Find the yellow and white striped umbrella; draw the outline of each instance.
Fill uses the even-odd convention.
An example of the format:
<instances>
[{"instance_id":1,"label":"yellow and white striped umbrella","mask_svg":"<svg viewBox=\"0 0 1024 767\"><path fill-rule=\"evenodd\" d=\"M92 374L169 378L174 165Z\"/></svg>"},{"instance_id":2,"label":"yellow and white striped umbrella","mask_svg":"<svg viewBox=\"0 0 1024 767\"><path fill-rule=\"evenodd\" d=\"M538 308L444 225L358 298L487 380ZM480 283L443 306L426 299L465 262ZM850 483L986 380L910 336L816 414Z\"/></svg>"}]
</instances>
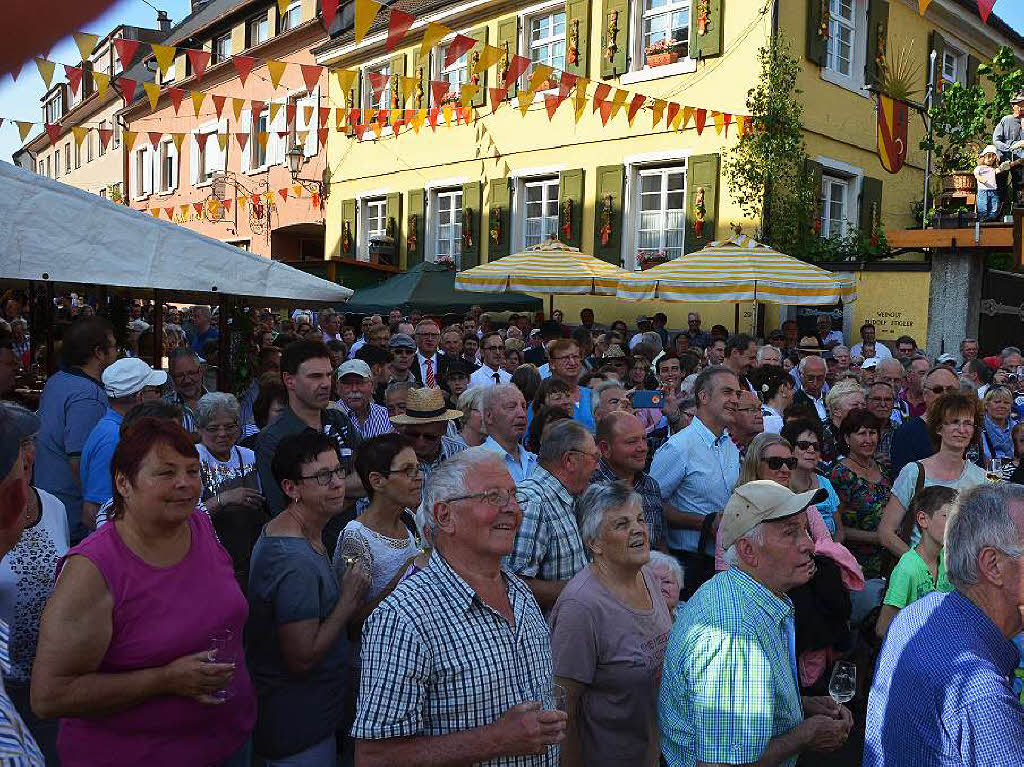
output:
<instances>
[{"instance_id":1,"label":"yellow and white striped umbrella","mask_svg":"<svg viewBox=\"0 0 1024 767\"><path fill-rule=\"evenodd\" d=\"M625 270L552 239L540 245L457 273L454 288L466 291L492 293L515 291L537 294L583 294L616 295L621 278L630 273Z\"/></svg>"},{"instance_id":2,"label":"yellow and white striped umbrella","mask_svg":"<svg viewBox=\"0 0 1024 767\"><path fill-rule=\"evenodd\" d=\"M756 301L781 304L806 305L826 305L857 300L855 278L840 275L783 254L744 235L737 235L727 240L712 242L702 249L661 264L642 272L630 272L619 284L618 297L636 300L653 299L693 302L737 302Z\"/></svg>"}]
</instances>

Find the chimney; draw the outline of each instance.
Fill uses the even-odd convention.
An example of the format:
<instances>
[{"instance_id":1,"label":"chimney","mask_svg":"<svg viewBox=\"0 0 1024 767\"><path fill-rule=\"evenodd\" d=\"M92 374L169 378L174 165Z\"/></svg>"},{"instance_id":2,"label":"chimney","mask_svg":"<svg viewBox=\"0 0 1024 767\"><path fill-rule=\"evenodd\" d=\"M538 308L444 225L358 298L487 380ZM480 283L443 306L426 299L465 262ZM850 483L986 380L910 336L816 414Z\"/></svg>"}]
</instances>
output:
<instances>
[{"instance_id":1,"label":"chimney","mask_svg":"<svg viewBox=\"0 0 1024 767\"><path fill-rule=\"evenodd\" d=\"M166 33L170 31L171 27L171 22L166 11L158 10L157 13L157 24L160 31Z\"/></svg>"}]
</instances>

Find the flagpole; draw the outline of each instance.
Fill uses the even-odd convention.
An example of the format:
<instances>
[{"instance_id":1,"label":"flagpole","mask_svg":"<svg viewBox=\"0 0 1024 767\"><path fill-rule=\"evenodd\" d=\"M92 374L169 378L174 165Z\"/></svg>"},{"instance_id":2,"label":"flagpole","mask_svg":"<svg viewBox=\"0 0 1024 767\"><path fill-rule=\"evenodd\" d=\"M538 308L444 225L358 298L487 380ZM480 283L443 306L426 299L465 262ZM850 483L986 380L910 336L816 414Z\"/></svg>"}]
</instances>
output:
<instances>
[{"instance_id":1,"label":"flagpole","mask_svg":"<svg viewBox=\"0 0 1024 767\"><path fill-rule=\"evenodd\" d=\"M929 188L932 171L932 152L931 145L933 134L932 121L930 117L930 113L933 103L935 76L935 67L937 52L934 48L929 55L930 66L929 79L926 97L926 107L925 118L927 122L928 146L924 179L924 187L922 217L922 229L926 228L928 214Z\"/></svg>"}]
</instances>

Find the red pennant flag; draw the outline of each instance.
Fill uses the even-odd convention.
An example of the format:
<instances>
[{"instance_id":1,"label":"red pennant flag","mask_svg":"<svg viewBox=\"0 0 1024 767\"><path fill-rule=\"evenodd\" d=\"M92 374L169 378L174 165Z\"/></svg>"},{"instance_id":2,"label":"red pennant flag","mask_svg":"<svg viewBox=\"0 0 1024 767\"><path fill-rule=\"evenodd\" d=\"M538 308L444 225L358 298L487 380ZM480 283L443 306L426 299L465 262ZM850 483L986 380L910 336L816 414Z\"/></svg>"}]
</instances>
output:
<instances>
[{"instance_id":1,"label":"red pennant flag","mask_svg":"<svg viewBox=\"0 0 1024 767\"><path fill-rule=\"evenodd\" d=\"M147 133L152 147L157 148L158 145L163 137L163 133L159 131L151 131Z\"/></svg>"},{"instance_id":2,"label":"red pennant flag","mask_svg":"<svg viewBox=\"0 0 1024 767\"><path fill-rule=\"evenodd\" d=\"M185 95L185 91L178 88L171 88L169 92L176 116L178 114L182 101Z\"/></svg>"},{"instance_id":3,"label":"red pennant flag","mask_svg":"<svg viewBox=\"0 0 1024 767\"><path fill-rule=\"evenodd\" d=\"M231 204L233 200L229 198L221 201L226 213L230 213Z\"/></svg>"},{"instance_id":4,"label":"red pennant flag","mask_svg":"<svg viewBox=\"0 0 1024 767\"><path fill-rule=\"evenodd\" d=\"M477 42L475 39L459 33L448 46L446 50L446 54L444 64L446 68L451 67L459 58L470 50Z\"/></svg>"},{"instance_id":5,"label":"red pennant flag","mask_svg":"<svg viewBox=\"0 0 1024 767\"><path fill-rule=\"evenodd\" d=\"M66 76L71 86L72 95L77 95L81 82L83 74L83 70L79 67L75 67L65 64L64 68Z\"/></svg>"},{"instance_id":6,"label":"red pennant flag","mask_svg":"<svg viewBox=\"0 0 1024 767\"><path fill-rule=\"evenodd\" d=\"M505 78L505 85L508 87L523 74L532 62L529 58L517 55L510 62Z\"/></svg>"},{"instance_id":7,"label":"red pennant flag","mask_svg":"<svg viewBox=\"0 0 1024 767\"><path fill-rule=\"evenodd\" d=\"M299 66L308 92L312 92L316 87L323 70L323 67L316 65L303 64Z\"/></svg>"},{"instance_id":8,"label":"red pennant flag","mask_svg":"<svg viewBox=\"0 0 1024 767\"><path fill-rule=\"evenodd\" d=\"M667 109L666 126L672 125L681 107L677 102L669 102Z\"/></svg>"},{"instance_id":9,"label":"red pennant flag","mask_svg":"<svg viewBox=\"0 0 1024 767\"><path fill-rule=\"evenodd\" d=\"M431 128L436 131L437 123L440 113L440 109L436 107L431 109L428 116L428 122Z\"/></svg>"},{"instance_id":10,"label":"red pennant flag","mask_svg":"<svg viewBox=\"0 0 1024 767\"><path fill-rule=\"evenodd\" d=\"M255 64L255 59L249 57L236 55L232 57L232 62L241 83L244 87L247 78L251 72Z\"/></svg>"},{"instance_id":11,"label":"red pennant flag","mask_svg":"<svg viewBox=\"0 0 1024 767\"><path fill-rule=\"evenodd\" d=\"M612 106L612 102L606 100L601 102L599 108L602 125L607 125L610 115Z\"/></svg>"},{"instance_id":12,"label":"red pennant flag","mask_svg":"<svg viewBox=\"0 0 1024 767\"><path fill-rule=\"evenodd\" d=\"M389 20L388 33L385 47L387 51L390 51L400 44L406 33L412 24L417 18L409 13L391 9L389 16Z\"/></svg>"},{"instance_id":13,"label":"red pennant flag","mask_svg":"<svg viewBox=\"0 0 1024 767\"><path fill-rule=\"evenodd\" d=\"M355 135L357 139L361 141L363 137L366 127L364 124L358 124L353 126L353 130Z\"/></svg>"},{"instance_id":14,"label":"red pennant flag","mask_svg":"<svg viewBox=\"0 0 1024 767\"><path fill-rule=\"evenodd\" d=\"M448 80L438 81L431 80L430 83L431 91L433 99L433 104L436 106L441 104L441 103L448 94L450 89L450 84Z\"/></svg>"},{"instance_id":15,"label":"red pennant flag","mask_svg":"<svg viewBox=\"0 0 1024 767\"><path fill-rule=\"evenodd\" d=\"M374 102L378 102L384 89L387 85L390 78L389 74L383 73L370 72L368 77L373 95Z\"/></svg>"},{"instance_id":16,"label":"red pennant flag","mask_svg":"<svg viewBox=\"0 0 1024 767\"><path fill-rule=\"evenodd\" d=\"M319 107L319 126L324 127L328 125L330 109L329 107Z\"/></svg>"},{"instance_id":17,"label":"red pennant flag","mask_svg":"<svg viewBox=\"0 0 1024 767\"><path fill-rule=\"evenodd\" d=\"M136 86L136 81L125 77L119 77L118 82L123 94L126 105L130 105L134 98L134 94Z\"/></svg>"},{"instance_id":18,"label":"red pennant flag","mask_svg":"<svg viewBox=\"0 0 1024 767\"><path fill-rule=\"evenodd\" d=\"M318 208L321 207L321 196L317 193L313 193L311 196L311 205Z\"/></svg>"},{"instance_id":19,"label":"red pennant flag","mask_svg":"<svg viewBox=\"0 0 1024 767\"><path fill-rule=\"evenodd\" d=\"M201 79L211 60L211 53L207 51L195 49L187 49L186 53L191 64L192 70L196 77L197 81Z\"/></svg>"},{"instance_id":20,"label":"red pennant flag","mask_svg":"<svg viewBox=\"0 0 1024 767\"><path fill-rule=\"evenodd\" d=\"M641 94L636 94L631 101L627 111L627 118L629 123L632 124L636 114L643 105L647 97Z\"/></svg>"},{"instance_id":21,"label":"red pennant flag","mask_svg":"<svg viewBox=\"0 0 1024 767\"><path fill-rule=\"evenodd\" d=\"M492 113L497 111L498 107L503 103L507 96L508 88L497 88L491 87L489 90L491 102Z\"/></svg>"},{"instance_id":22,"label":"red pennant flag","mask_svg":"<svg viewBox=\"0 0 1024 767\"><path fill-rule=\"evenodd\" d=\"M577 77L567 72L561 72L558 97L559 101L564 101L568 96L572 88L576 83Z\"/></svg>"},{"instance_id":23,"label":"red pennant flag","mask_svg":"<svg viewBox=\"0 0 1024 767\"><path fill-rule=\"evenodd\" d=\"M707 110L702 108L695 110L694 115L695 123L698 135L701 135L706 123L707 115Z\"/></svg>"},{"instance_id":24,"label":"red pennant flag","mask_svg":"<svg viewBox=\"0 0 1024 767\"><path fill-rule=\"evenodd\" d=\"M561 102L557 94L545 93L544 98L545 105L550 122L551 121L557 109Z\"/></svg>"},{"instance_id":25,"label":"red pennant flag","mask_svg":"<svg viewBox=\"0 0 1024 767\"><path fill-rule=\"evenodd\" d=\"M213 95L212 97L215 107L216 115L219 121L221 117L222 111L226 101L226 96Z\"/></svg>"},{"instance_id":26,"label":"red pennant flag","mask_svg":"<svg viewBox=\"0 0 1024 767\"><path fill-rule=\"evenodd\" d=\"M326 31L329 31L337 12L339 0L321 0L321 8L322 20Z\"/></svg>"},{"instance_id":27,"label":"red pennant flag","mask_svg":"<svg viewBox=\"0 0 1024 767\"><path fill-rule=\"evenodd\" d=\"M113 129L105 128L98 128L99 139L103 148L106 149L112 137L113 133Z\"/></svg>"},{"instance_id":28,"label":"red pennant flag","mask_svg":"<svg viewBox=\"0 0 1024 767\"><path fill-rule=\"evenodd\" d=\"M195 138L200 150L201 151L205 150L205 146L209 137L214 134L206 133L200 131L195 134Z\"/></svg>"},{"instance_id":29,"label":"red pennant flag","mask_svg":"<svg viewBox=\"0 0 1024 767\"><path fill-rule=\"evenodd\" d=\"M983 22L987 24L988 19L996 0L977 0L978 4L979 13Z\"/></svg>"},{"instance_id":30,"label":"red pennant flag","mask_svg":"<svg viewBox=\"0 0 1024 767\"><path fill-rule=\"evenodd\" d=\"M320 144L324 146L327 142L328 132L328 128L329 127L325 126L318 129L317 133Z\"/></svg>"},{"instance_id":31,"label":"red pennant flag","mask_svg":"<svg viewBox=\"0 0 1024 767\"><path fill-rule=\"evenodd\" d=\"M203 202L194 202L192 205L194 209L198 215L202 215L204 204Z\"/></svg>"},{"instance_id":32,"label":"red pennant flag","mask_svg":"<svg viewBox=\"0 0 1024 767\"><path fill-rule=\"evenodd\" d=\"M121 63L122 71L126 71L130 68L140 44L140 41L121 38L116 38L112 41Z\"/></svg>"},{"instance_id":33,"label":"red pennant flag","mask_svg":"<svg viewBox=\"0 0 1024 767\"><path fill-rule=\"evenodd\" d=\"M255 205L259 205L261 200L261 195L252 195L250 199L251 204Z\"/></svg>"},{"instance_id":34,"label":"red pennant flag","mask_svg":"<svg viewBox=\"0 0 1024 767\"><path fill-rule=\"evenodd\" d=\"M596 112L601 108L611 90L611 85L604 83L600 83L596 87L593 99L593 111Z\"/></svg>"},{"instance_id":35,"label":"red pennant flag","mask_svg":"<svg viewBox=\"0 0 1024 767\"><path fill-rule=\"evenodd\" d=\"M291 132L290 130L283 130L276 132L280 139L285 140L287 144L286 139L290 136Z\"/></svg>"},{"instance_id":36,"label":"red pennant flag","mask_svg":"<svg viewBox=\"0 0 1024 767\"><path fill-rule=\"evenodd\" d=\"M57 124L53 124L45 123L44 128L50 140L50 144L56 144L60 137L60 126Z\"/></svg>"},{"instance_id":37,"label":"red pennant flag","mask_svg":"<svg viewBox=\"0 0 1024 767\"><path fill-rule=\"evenodd\" d=\"M355 126L360 120L360 109L351 109L348 113L348 122L349 126Z\"/></svg>"},{"instance_id":38,"label":"red pennant flag","mask_svg":"<svg viewBox=\"0 0 1024 767\"><path fill-rule=\"evenodd\" d=\"M722 113L724 120L724 135L728 137L728 129L730 124L732 120L732 114L728 113Z\"/></svg>"},{"instance_id":39,"label":"red pennant flag","mask_svg":"<svg viewBox=\"0 0 1024 767\"><path fill-rule=\"evenodd\" d=\"M297 107L296 103L290 101L290 102L286 104L285 112L286 120L286 125L294 125Z\"/></svg>"},{"instance_id":40,"label":"red pennant flag","mask_svg":"<svg viewBox=\"0 0 1024 767\"><path fill-rule=\"evenodd\" d=\"M163 210L169 220L173 220L174 208L172 205L171 207L167 207L163 208Z\"/></svg>"},{"instance_id":41,"label":"red pennant flag","mask_svg":"<svg viewBox=\"0 0 1024 767\"><path fill-rule=\"evenodd\" d=\"M285 187L278 190L278 194L281 198L283 202L287 200L288 195L289 191L287 187Z\"/></svg>"},{"instance_id":42,"label":"red pennant flag","mask_svg":"<svg viewBox=\"0 0 1024 767\"><path fill-rule=\"evenodd\" d=\"M241 150L244 151L246 147L249 136L249 132L236 132L235 134L236 140Z\"/></svg>"},{"instance_id":43,"label":"red pennant flag","mask_svg":"<svg viewBox=\"0 0 1024 767\"><path fill-rule=\"evenodd\" d=\"M254 100L250 102L250 113L252 122L255 123L258 118L261 114L264 106L264 102Z\"/></svg>"}]
</instances>

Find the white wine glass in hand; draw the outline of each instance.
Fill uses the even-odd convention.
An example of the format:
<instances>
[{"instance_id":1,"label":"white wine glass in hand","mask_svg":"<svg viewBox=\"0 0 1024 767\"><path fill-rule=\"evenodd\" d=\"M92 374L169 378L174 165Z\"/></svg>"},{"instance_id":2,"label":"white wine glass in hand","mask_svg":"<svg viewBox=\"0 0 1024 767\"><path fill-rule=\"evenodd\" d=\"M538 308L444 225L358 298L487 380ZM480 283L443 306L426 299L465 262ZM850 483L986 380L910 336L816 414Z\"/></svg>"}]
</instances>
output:
<instances>
[{"instance_id":1,"label":"white wine glass in hand","mask_svg":"<svg viewBox=\"0 0 1024 767\"><path fill-rule=\"evenodd\" d=\"M834 667L829 686L829 692L834 701L838 704L845 704L854 698L856 691L856 666L850 661L838 661Z\"/></svg>"}]
</instances>

